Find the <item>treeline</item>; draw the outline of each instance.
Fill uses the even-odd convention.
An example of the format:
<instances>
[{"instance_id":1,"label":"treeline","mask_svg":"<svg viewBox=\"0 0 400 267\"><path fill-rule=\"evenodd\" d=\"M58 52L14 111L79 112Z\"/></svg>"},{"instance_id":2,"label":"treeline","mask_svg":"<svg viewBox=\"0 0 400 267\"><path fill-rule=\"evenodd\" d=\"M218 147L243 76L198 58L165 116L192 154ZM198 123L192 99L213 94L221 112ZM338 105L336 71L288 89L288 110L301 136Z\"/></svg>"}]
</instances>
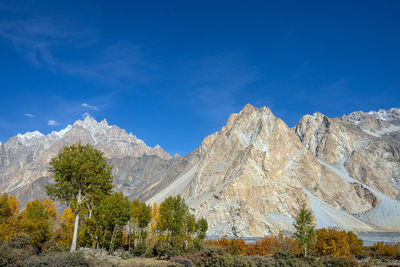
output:
<instances>
[{"instance_id":1,"label":"treeline","mask_svg":"<svg viewBox=\"0 0 400 267\"><path fill-rule=\"evenodd\" d=\"M208 226L205 219L196 220L193 215L189 213L188 208L183 199L179 197L169 197L159 205L150 206L136 199L130 201L121 193L114 193L104 198L90 213L87 209L81 209L80 228L78 235L78 245L82 247L111 250L118 248L128 250L138 255L146 253L153 254L173 253L174 249L177 255L193 247L200 247L201 242L205 239ZM11 240L16 236L26 235L30 237L31 243L39 252L43 250L58 248L62 250L70 246L73 238L75 214L71 208L66 208L63 213L58 214L54 202L48 199L30 201L22 211L18 210L19 204L15 197L4 194L0 198L0 241L7 242Z\"/></svg>"},{"instance_id":2,"label":"treeline","mask_svg":"<svg viewBox=\"0 0 400 267\"><path fill-rule=\"evenodd\" d=\"M400 259L400 242L394 245L385 244L383 241L370 246L363 246L363 240L357 237L357 235L351 231L348 232L330 228L323 228L315 231L315 240L309 254L316 256L331 256L335 258L339 258L353 256L360 257L367 256L371 256L375 257L384 256ZM207 244L221 248L230 254L235 255L245 255L249 256L262 255L273 255L279 251L298 256L302 255L299 242L295 239L291 237L284 237L282 233L275 237L265 237L253 243L247 243L241 238L232 239L222 238L214 240L206 240Z\"/></svg>"}]
</instances>

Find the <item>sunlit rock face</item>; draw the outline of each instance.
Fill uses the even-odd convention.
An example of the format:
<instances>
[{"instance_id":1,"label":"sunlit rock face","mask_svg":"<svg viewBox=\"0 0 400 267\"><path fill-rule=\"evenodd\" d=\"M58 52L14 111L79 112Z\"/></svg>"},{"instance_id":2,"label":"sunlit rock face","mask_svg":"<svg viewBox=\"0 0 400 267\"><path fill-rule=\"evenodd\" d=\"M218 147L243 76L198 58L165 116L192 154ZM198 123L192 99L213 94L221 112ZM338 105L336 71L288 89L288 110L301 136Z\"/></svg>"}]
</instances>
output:
<instances>
[{"instance_id":1,"label":"sunlit rock face","mask_svg":"<svg viewBox=\"0 0 400 267\"><path fill-rule=\"evenodd\" d=\"M303 202L312 209L316 219L317 227L335 227L352 231L400 230L400 205L399 201L400 175L399 149L400 145L400 109L382 110L375 112L355 112L341 118L329 118L320 113L304 116L294 128L290 128L266 107L257 108L247 104L242 111L230 116L225 126L219 131L205 138L199 147L184 157L177 155L173 158L160 147L149 148L143 141L115 126L109 126L106 121L98 122L91 118L76 122L65 129L45 136L38 132L15 136L0 147L0 191L15 194L25 203L34 198L45 197L43 187L49 180L49 160L59 152L62 147L78 142L91 144L103 152L113 167L115 190L124 192L129 198L140 198L150 204L161 201L171 195L182 195L196 217L206 217L209 223L209 235L246 236L260 236L277 233L283 230L292 230L292 221Z\"/></svg>"},{"instance_id":2,"label":"sunlit rock face","mask_svg":"<svg viewBox=\"0 0 400 267\"><path fill-rule=\"evenodd\" d=\"M197 216L207 217L210 225L209 235L259 236L271 233L275 234L282 230L291 230L293 220L300 205L305 202L313 210L319 227L336 227L352 230L374 230L387 226L369 219L366 214L372 210L378 210L383 200L383 196L388 197L391 207L395 208L398 202L392 198L396 196L396 191L390 188L380 194L376 190L361 182L356 178L351 177L343 165L343 155L351 154L354 149L361 146L365 136L364 132L346 120L343 127L339 122L343 119L330 119L319 113L305 116L294 129L290 129L283 121L275 117L269 109L265 107L258 109L248 105L239 113L231 115L227 123L220 131L205 138L198 150L198 156L172 184L149 199L148 202L160 201L167 196L179 194L183 195ZM390 214L388 219L399 219Z\"/></svg>"},{"instance_id":3,"label":"sunlit rock face","mask_svg":"<svg viewBox=\"0 0 400 267\"><path fill-rule=\"evenodd\" d=\"M400 177L400 109L392 108L393 109L367 112L354 112L347 116L331 119L319 113L304 116L293 130L302 142L323 164L328 164L347 179L351 179L359 196L368 199L372 206L369 210L350 213L363 220L375 225L397 231L400 229L400 207L399 203Z\"/></svg>"}]
</instances>

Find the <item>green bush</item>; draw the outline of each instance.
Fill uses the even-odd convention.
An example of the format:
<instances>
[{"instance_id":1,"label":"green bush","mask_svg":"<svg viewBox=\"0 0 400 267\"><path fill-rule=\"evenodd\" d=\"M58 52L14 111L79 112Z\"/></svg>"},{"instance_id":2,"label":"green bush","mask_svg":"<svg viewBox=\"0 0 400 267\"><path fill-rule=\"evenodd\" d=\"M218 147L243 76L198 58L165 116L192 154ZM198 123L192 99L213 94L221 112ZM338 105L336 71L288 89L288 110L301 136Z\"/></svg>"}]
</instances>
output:
<instances>
[{"instance_id":1,"label":"green bush","mask_svg":"<svg viewBox=\"0 0 400 267\"><path fill-rule=\"evenodd\" d=\"M180 264L185 267L192 267L193 265L192 260L191 262L188 258L180 256L178 256L171 259L172 262Z\"/></svg>"},{"instance_id":2,"label":"green bush","mask_svg":"<svg viewBox=\"0 0 400 267\"><path fill-rule=\"evenodd\" d=\"M233 259L235 267L255 267L255 263L250 260L249 257L241 255L235 255Z\"/></svg>"},{"instance_id":3,"label":"green bush","mask_svg":"<svg viewBox=\"0 0 400 267\"><path fill-rule=\"evenodd\" d=\"M141 256L145 254L147 249L147 247L145 243L145 242L142 241L140 242L134 247L133 252L132 250L133 255L137 256Z\"/></svg>"},{"instance_id":4,"label":"green bush","mask_svg":"<svg viewBox=\"0 0 400 267\"><path fill-rule=\"evenodd\" d=\"M18 256L14 254L12 250L9 248L3 245L1 246L0 247L0 266L7 266L11 265L18 266L17 262L18 260Z\"/></svg>"},{"instance_id":5,"label":"green bush","mask_svg":"<svg viewBox=\"0 0 400 267\"><path fill-rule=\"evenodd\" d=\"M50 266L79 267L89 266L89 262L84 256L82 252L76 252L72 253L68 252L56 253L51 252L47 253L43 253L41 256L36 256L26 260L25 266L36 267L46 266Z\"/></svg>"},{"instance_id":6,"label":"green bush","mask_svg":"<svg viewBox=\"0 0 400 267\"><path fill-rule=\"evenodd\" d=\"M174 246L167 242L163 242L159 241L154 246L153 251L153 255L159 258L164 258L169 259L173 257L182 255L183 251L178 247Z\"/></svg>"},{"instance_id":7,"label":"green bush","mask_svg":"<svg viewBox=\"0 0 400 267\"><path fill-rule=\"evenodd\" d=\"M197 266L207 266L224 267L233 266L234 261L233 256L228 253L221 248L217 247L209 246L205 246L197 253L189 255L186 256Z\"/></svg>"},{"instance_id":8,"label":"green bush","mask_svg":"<svg viewBox=\"0 0 400 267\"><path fill-rule=\"evenodd\" d=\"M32 246L32 238L28 235L21 233L22 234L17 234L11 238L11 239L7 244L8 247L18 249L24 249Z\"/></svg>"},{"instance_id":9,"label":"green bush","mask_svg":"<svg viewBox=\"0 0 400 267\"><path fill-rule=\"evenodd\" d=\"M257 267L304 267L308 266L315 267L323 267L324 265L318 260L314 258L310 257L306 257L306 258L295 256L291 254L284 252L278 251L272 256L254 256L249 258L254 262Z\"/></svg>"}]
</instances>

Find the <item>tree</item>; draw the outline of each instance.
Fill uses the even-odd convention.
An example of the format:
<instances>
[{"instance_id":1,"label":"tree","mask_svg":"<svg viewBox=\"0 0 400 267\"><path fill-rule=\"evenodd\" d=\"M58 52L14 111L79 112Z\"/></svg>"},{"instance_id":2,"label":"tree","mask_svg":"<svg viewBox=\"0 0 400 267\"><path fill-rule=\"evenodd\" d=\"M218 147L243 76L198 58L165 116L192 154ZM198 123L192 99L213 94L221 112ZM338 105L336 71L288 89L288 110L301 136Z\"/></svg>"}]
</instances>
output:
<instances>
[{"instance_id":1,"label":"tree","mask_svg":"<svg viewBox=\"0 0 400 267\"><path fill-rule=\"evenodd\" d=\"M206 237L206 233L208 229L208 223L206 219L202 218L198 220L196 224L197 232L197 236L200 240L204 240Z\"/></svg>"},{"instance_id":2,"label":"tree","mask_svg":"<svg viewBox=\"0 0 400 267\"><path fill-rule=\"evenodd\" d=\"M152 211L151 207L147 205L143 202L137 199L132 200L132 201L130 205L130 218L131 218L128 225L129 229L128 234L129 234L128 238L129 248L130 246L130 240L131 230L135 231L134 232L134 241L135 247L137 244L137 240L143 240L147 235L147 231L145 231L145 228L147 228L151 220ZM131 229L131 225L132 227L134 229Z\"/></svg>"},{"instance_id":3,"label":"tree","mask_svg":"<svg viewBox=\"0 0 400 267\"><path fill-rule=\"evenodd\" d=\"M74 229L74 224L75 214L72 210L71 208L66 208L61 215L59 228L55 231L55 236L56 238L55 245L59 247L68 247L72 242L73 233Z\"/></svg>"},{"instance_id":4,"label":"tree","mask_svg":"<svg viewBox=\"0 0 400 267\"><path fill-rule=\"evenodd\" d=\"M18 224L18 215L19 211L18 208L19 204L17 200L14 196L10 196L4 193L0 198L0 241L7 241L13 237L17 230Z\"/></svg>"},{"instance_id":5,"label":"tree","mask_svg":"<svg viewBox=\"0 0 400 267\"><path fill-rule=\"evenodd\" d=\"M160 204L159 213L159 219L157 225L159 230L165 233L167 242L174 248L178 248L186 249L191 241L196 241L200 242L201 239L205 238L205 233L208 228L207 220L203 219L196 221L193 215L189 213L188 207L183 199L179 196L173 197L172 196L167 198ZM197 240L193 238L197 232Z\"/></svg>"},{"instance_id":6,"label":"tree","mask_svg":"<svg viewBox=\"0 0 400 267\"><path fill-rule=\"evenodd\" d=\"M25 210L22 212L20 220L20 227L21 231L30 236L32 240L32 244L40 250L45 242L50 239L50 221L52 220L49 215L46 203L41 202L38 200L34 200L27 203Z\"/></svg>"},{"instance_id":7,"label":"tree","mask_svg":"<svg viewBox=\"0 0 400 267\"><path fill-rule=\"evenodd\" d=\"M295 229L294 238L298 241L300 246L304 252L304 255L306 258L307 254L307 249L313 247L315 236L315 232L314 228L315 228L312 211L309 208L308 210L304 204L302 205L293 225Z\"/></svg>"},{"instance_id":8,"label":"tree","mask_svg":"<svg viewBox=\"0 0 400 267\"><path fill-rule=\"evenodd\" d=\"M345 231L340 231L333 229L327 229L323 228L316 231L316 243L315 245L317 254L322 256L329 255L337 258L350 255L350 248L347 235Z\"/></svg>"},{"instance_id":9,"label":"tree","mask_svg":"<svg viewBox=\"0 0 400 267\"><path fill-rule=\"evenodd\" d=\"M130 218L130 203L127 197L124 196L123 193L113 193L112 195L108 196L104 199L101 202L94 210L94 215L96 220L99 237L102 247L109 245L108 246L111 251L114 247L114 241L117 234L122 231L123 227L127 224ZM111 240L109 244L107 244L107 240Z\"/></svg>"},{"instance_id":10,"label":"tree","mask_svg":"<svg viewBox=\"0 0 400 267\"><path fill-rule=\"evenodd\" d=\"M151 238L155 243L158 239L158 229L159 227L157 226L159 221L159 207L157 203L155 202L151 210L151 217L150 226Z\"/></svg>"},{"instance_id":11,"label":"tree","mask_svg":"<svg viewBox=\"0 0 400 267\"><path fill-rule=\"evenodd\" d=\"M180 196L174 197L171 196L165 199L160 205L160 215L159 226L160 230L167 233L167 239L170 239L172 237L183 237L185 233L184 223L184 219L188 212L188 208L184 201Z\"/></svg>"},{"instance_id":12,"label":"tree","mask_svg":"<svg viewBox=\"0 0 400 267\"><path fill-rule=\"evenodd\" d=\"M64 147L60 153L50 161L51 168L50 169L54 183L47 185L46 188L47 193L53 200L57 199L68 203L75 213L74 232L71 247L71 252L76 250L77 237L79 220L79 216L82 205L89 202L93 203L94 200L98 200L98 196L105 196L111 193L113 179L111 174L112 168L107 162L103 155L103 153L93 148L90 144L86 145L77 144L68 147Z\"/></svg>"}]
</instances>

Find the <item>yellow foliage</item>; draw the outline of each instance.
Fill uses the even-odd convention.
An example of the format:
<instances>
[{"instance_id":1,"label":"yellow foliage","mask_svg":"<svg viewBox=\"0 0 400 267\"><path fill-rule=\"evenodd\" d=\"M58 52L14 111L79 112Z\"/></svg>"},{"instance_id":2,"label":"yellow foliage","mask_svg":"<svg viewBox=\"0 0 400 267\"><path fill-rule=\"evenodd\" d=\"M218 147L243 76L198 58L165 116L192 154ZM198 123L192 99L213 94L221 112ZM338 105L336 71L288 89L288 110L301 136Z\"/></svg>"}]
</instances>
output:
<instances>
[{"instance_id":1,"label":"yellow foliage","mask_svg":"<svg viewBox=\"0 0 400 267\"><path fill-rule=\"evenodd\" d=\"M155 202L153 205L151 212L150 230L149 239L150 239L155 242L157 242L158 239L159 241L159 234L157 229L160 214L159 211L159 207L157 203Z\"/></svg>"},{"instance_id":2,"label":"yellow foliage","mask_svg":"<svg viewBox=\"0 0 400 267\"><path fill-rule=\"evenodd\" d=\"M8 196L7 194L3 194L0 198L0 241L7 241L13 237L17 233L18 227L18 212L19 212L18 208L19 204L17 199L13 196Z\"/></svg>"},{"instance_id":3,"label":"yellow foliage","mask_svg":"<svg viewBox=\"0 0 400 267\"><path fill-rule=\"evenodd\" d=\"M55 205L53 201L49 199L43 199L42 204L47 212L48 216L54 219L57 217L57 211Z\"/></svg>"},{"instance_id":4,"label":"yellow foliage","mask_svg":"<svg viewBox=\"0 0 400 267\"><path fill-rule=\"evenodd\" d=\"M384 242L378 242L368 248L373 251L373 254L377 256L377 255L393 257L400 255L400 242L395 245L392 246L392 245L385 244Z\"/></svg>"},{"instance_id":5,"label":"yellow foliage","mask_svg":"<svg viewBox=\"0 0 400 267\"><path fill-rule=\"evenodd\" d=\"M327 229L323 228L316 231L316 239L315 250L318 255L330 255L334 257L339 257L348 256L350 253L350 248L346 232L342 231L338 231L333 229Z\"/></svg>"},{"instance_id":6,"label":"yellow foliage","mask_svg":"<svg viewBox=\"0 0 400 267\"><path fill-rule=\"evenodd\" d=\"M48 213L44 204L38 200L34 200L27 203L25 210L21 213L20 218L20 231L24 233L29 235L32 239L32 243L40 249L46 241L50 239L50 222Z\"/></svg>"},{"instance_id":7,"label":"yellow foliage","mask_svg":"<svg viewBox=\"0 0 400 267\"><path fill-rule=\"evenodd\" d=\"M278 242L277 237L265 237L253 243L247 243L242 239L230 239L224 238L213 240L206 241L208 244L222 248L231 254L236 255L264 255L273 254L280 248L281 248L288 252L295 254L300 254L299 246L296 240L287 237Z\"/></svg>"}]
</instances>

